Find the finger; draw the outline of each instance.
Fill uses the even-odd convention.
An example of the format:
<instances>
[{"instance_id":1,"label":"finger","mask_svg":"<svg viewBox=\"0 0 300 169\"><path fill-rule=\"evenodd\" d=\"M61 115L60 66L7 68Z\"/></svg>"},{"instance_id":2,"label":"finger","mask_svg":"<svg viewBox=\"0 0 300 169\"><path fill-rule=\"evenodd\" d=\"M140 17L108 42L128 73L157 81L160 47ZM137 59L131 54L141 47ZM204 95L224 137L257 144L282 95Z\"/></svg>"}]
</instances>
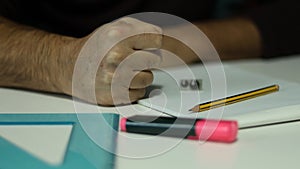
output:
<instances>
[{"instance_id":1,"label":"finger","mask_svg":"<svg viewBox=\"0 0 300 169\"><path fill-rule=\"evenodd\" d=\"M129 91L129 95L130 101L131 103L136 101L144 97L146 92L146 89L144 88L142 89L130 89Z\"/></svg>"},{"instance_id":2,"label":"finger","mask_svg":"<svg viewBox=\"0 0 300 169\"><path fill-rule=\"evenodd\" d=\"M144 97L146 92L146 90L144 89L131 89L129 90L125 88L123 88L122 91L118 92L112 91L112 93L111 97L106 100L110 102L108 103L111 105L117 105L128 104L136 101Z\"/></svg>"},{"instance_id":3,"label":"finger","mask_svg":"<svg viewBox=\"0 0 300 169\"><path fill-rule=\"evenodd\" d=\"M143 51L144 50L137 51L131 48L129 48L125 46L121 43L120 43L116 45L115 45L107 54L105 57L105 64L112 66L116 66L120 64L123 60L134 53L136 54L134 55L138 54L141 56L147 56L147 57L152 55L153 57L154 55L158 56L158 55L154 53L158 51L153 50ZM154 62L160 62L161 58L159 57L155 57L157 60ZM155 43L154 45L151 47L155 47ZM130 39L133 40L135 39ZM149 46L150 48L150 45ZM136 52L138 53L135 53Z\"/></svg>"},{"instance_id":4,"label":"finger","mask_svg":"<svg viewBox=\"0 0 300 169\"><path fill-rule=\"evenodd\" d=\"M97 84L104 85L110 85L112 82L113 76L114 78L114 74L115 73L104 70L100 70L102 71L97 72L96 77L96 86Z\"/></svg>"},{"instance_id":5,"label":"finger","mask_svg":"<svg viewBox=\"0 0 300 169\"><path fill-rule=\"evenodd\" d=\"M145 88L150 85L152 84L153 80L153 75L151 71L142 71L138 73L137 73L132 80L130 85L130 89L138 89Z\"/></svg>"},{"instance_id":6,"label":"finger","mask_svg":"<svg viewBox=\"0 0 300 169\"><path fill-rule=\"evenodd\" d=\"M116 45L109 51L105 57L103 64L104 67L102 68L106 69L110 69L114 70L125 58L135 52L133 49L129 48L125 48L124 46Z\"/></svg>"},{"instance_id":7,"label":"finger","mask_svg":"<svg viewBox=\"0 0 300 169\"><path fill-rule=\"evenodd\" d=\"M142 73L137 76L138 72L143 72L141 71L147 70L158 67L158 66L160 62L160 56L154 54L146 51L137 51L123 60L116 69L114 73L114 76L112 80L112 85L121 86L123 86L127 88L141 88L151 84L153 78L151 73Z\"/></svg>"},{"instance_id":8,"label":"finger","mask_svg":"<svg viewBox=\"0 0 300 169\"><path fill-rule=\"evenodd\" d=\"M160 65L161 61L161 56L156 53L152 51L147 51L139 50L126 57L121 63L119 63L118 69L129 70L136 71L140 71L149 69L156 68Z\"/></svg>"},{"instance_id":9,"label":"finger","mask_svg":"<svg viewBox=\"0 0 300 169\"><path fill-rule=\"evenodd\" d=\"M162 34L160 33L137 33L136 35L129 37L126 39L124 41L125 44L133 49L137 50L148 49L160 49L162 45Z\"/></svg>"}]
</instances>

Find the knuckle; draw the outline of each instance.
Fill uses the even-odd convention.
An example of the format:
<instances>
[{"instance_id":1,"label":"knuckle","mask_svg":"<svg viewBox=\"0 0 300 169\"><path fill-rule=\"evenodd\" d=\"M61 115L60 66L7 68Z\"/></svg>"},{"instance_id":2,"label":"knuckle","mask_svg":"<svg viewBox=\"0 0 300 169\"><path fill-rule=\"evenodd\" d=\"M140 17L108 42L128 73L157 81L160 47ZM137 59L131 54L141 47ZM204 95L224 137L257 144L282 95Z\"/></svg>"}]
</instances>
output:
<instances>
[{"instance_id":1,"label":"knuckle","mask_svg":"<svg viewBox=\"0 0 300 169\"><path fill-rule=\"evenodd\" d=\"M120 56L120 52L119 52L115 50L111 50L108 54L106 58L105 59L106 63L110 64L119 63L121 59Z\"/></svg>"},{"instance_id":2,"label":"knuckle","mask_svg":"<svg viewBox=\"0 0 300 169\"><path fill-rule=\"evenodd\" d=\"M163 32L161 27L154 25L152 25L154 30L154 33L162 34L162 32Z\"/></svg>"},{"instance_id":3,"label":"knuckle","mask_svg":"<svg viewBox=\"0 0 300 169\"><path fill-rule=\"evenodd\" d=\"M117 22L127 23L128 24L134 22L132 21L136 21L137 20L131 17L125 17L127 16L123 17L117 20Z\"/></svg>"},{"instance_id":4,"label":"knuckle","mask_svg":"<svg viewBox=\"0 0 300 169\"><path fill-rule=\"evenodd\" d=\"M113 73L105 71L102 71L100 76L97 76L97 85L103 86L107 85L111 85L112 84L113 74Z\"/></svg>"},{"instance_id":5,"label":"knuckle","mask_svg":"<svg viewBox=\"0 0 300 169\"><path fill-rule=\"evenodd\" d=\"M117 37L119 37L121 34L122 33L120 28L119 28L115 26L114 26L110 28L107 33L107 36L112 38Z\"/></svg>"},{"instance_id":6,"label":"knuckle","mask_svg":"<svg viewBox=\"0 0 300 169\"><path fill-rule=\"evenodd\" d=\"M110 66L119 64L123 59L123 58L127 51L126 50L122 45L115 45L114 47L107 52L103 60L103 65L106 66Z\"/></svg>"},{"instance_id":7,"label":"knuckle","mask_svg":"<svg viewBox=\"0 0 300 169\"><path fill-rule=\"evenodd\" d=\"M133 26L129 21L128 23L128 19L124 18L122 18L118 20L111 23L107 26L106 25L107 32L107 36L110 38L119 38L123 35L131 31Z\"/></svg>"},{"instance_id":8,"label":"knuckle","mask_svg":"<svg viewBox=\"0 0 300 169\"><path fill-rule=\"evenodd\" d=\"M111 84L113 75L111 74L113 73L105 73L103 77L103 82L107 84Z\"/></svg>"}]
</instances>

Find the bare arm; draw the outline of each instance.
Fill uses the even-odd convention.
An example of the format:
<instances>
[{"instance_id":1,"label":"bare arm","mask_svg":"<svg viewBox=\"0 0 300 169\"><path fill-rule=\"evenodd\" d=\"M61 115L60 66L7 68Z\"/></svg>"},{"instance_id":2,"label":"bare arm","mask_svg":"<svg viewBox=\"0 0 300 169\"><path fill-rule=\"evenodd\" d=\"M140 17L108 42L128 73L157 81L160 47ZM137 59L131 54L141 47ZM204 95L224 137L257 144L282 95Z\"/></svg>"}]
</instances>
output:
<instances>
[{"instance_id":1,"label":"bare arm","mask_svg":"<svg viewBox=\"0 0 300 169\"><path fill-rule=\"evenodd\" d=\"M72 69L74 65L76 53L75 47L76 45L80 49L79 41L72 38L49 33L29 27L17 24L1 17L0 18L0 86L23 88L42 91L65 93L70 86L66 86L66 84L71 85L68 81L72 78L69 73Z\"/></svg>"},{"instance_id":2,"label":"bare arm","mask_svg":"<svg viewBox=\"0 0 300 169\"><path fill-rule=\"evenodd\" d=\"M89 35L80 39L54 34L12 22L4 18L0 18L0 86L21 88L72 95L86 101L103 105L125 104L136 101L144 96L146 87L152 83L153 77L152 73L143 69L134 69L129 66L123 65L120 71L115 72L121 62L129 55L137 59L131 59L133 66L145 66L158 62L160 56L152 55L142 50L149 48L160 48L161 44L161 30L157 27L132 18L124 18L102 26ZM73 73L76 62L80 52L84 49L88 52L86 58L90 58L91 53L96 53L101 49L104 43L110 43L111 40L119 40L121 35L125 37L135 32L145 32L155 32L157 35L141 34L127 39L113 48L104 56L98 56L104 58L101 63L97 72L96 79L87 79L79 81L80 90L72 91ZM95 83L96 102L92 99L87 91L89 85ZM116 83L114 99L111 90L113 77L117 77ZM86 77L90 69L80 69L81 73L79 76ZM94 43L88 43L90 39L96 39ZM127 74L123 75L124 71Z\"/></svg>"}]
</instances>

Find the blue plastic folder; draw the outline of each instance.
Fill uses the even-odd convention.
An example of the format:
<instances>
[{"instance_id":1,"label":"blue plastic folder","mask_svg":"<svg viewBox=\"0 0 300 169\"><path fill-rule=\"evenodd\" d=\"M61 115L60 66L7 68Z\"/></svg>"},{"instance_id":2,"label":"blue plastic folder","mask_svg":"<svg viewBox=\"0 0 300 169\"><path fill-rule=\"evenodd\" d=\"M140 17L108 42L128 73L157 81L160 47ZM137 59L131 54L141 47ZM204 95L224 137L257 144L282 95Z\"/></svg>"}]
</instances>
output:
<instances>
[{"instance_id":1,"label":"blue plastic folder","mask_svg":"<svg viewBox=\"0 0 300 169\"><path fill-rule=\"evenodd\" d=\"M60 166L54 166L50 165L38 159L27 152L17 147L5 139L0 137L0 168L3 169L109 169L114 167L115 155L112 153L105 150L96 144L86 133L84 129L79 122L77 114L0 114L0 125L44 125L42 124L51 125L58 125L64 124L73 125L72 131L64 161ZM99 118L99 114L94 114L82 114L80 118L93 119L91 125L95 125L95 122L101 124L108 124L117 132L119 120L119 115L108 113L100 114L104 118ZM104 127L100 134L103 134L108 145L111 146L111 150L115 149L116 141L116 132L107 131ZM98 118L98 122L94 120Z\"/></svg>"}]
</instances>

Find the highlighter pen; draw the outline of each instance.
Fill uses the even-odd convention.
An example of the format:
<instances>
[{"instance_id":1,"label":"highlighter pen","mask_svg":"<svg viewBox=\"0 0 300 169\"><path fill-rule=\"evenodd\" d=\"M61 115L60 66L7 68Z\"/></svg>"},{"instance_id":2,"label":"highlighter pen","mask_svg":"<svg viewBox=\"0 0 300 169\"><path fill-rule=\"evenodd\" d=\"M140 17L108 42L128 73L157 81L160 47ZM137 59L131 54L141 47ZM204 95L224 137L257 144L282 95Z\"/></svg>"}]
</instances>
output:
<instances>
[{"instance_id":1,"label":"highlighter pen","mask_svg":"<svg viewBox=\"0 0 300 169\"><path fill-rule=\"evenodd\" d=\"M229 120L215 120L201 119L183 118L167 117L145 116L138 115L127 118L122 118L120 122L120 127L122 132L137 133L142 134L157 135L173 137L190 139L195 140L203 140L219 142L224 142L228 143L233 142L236 140L238 129L238 125L237 121Z\"/></svg>"}]
</instances>

